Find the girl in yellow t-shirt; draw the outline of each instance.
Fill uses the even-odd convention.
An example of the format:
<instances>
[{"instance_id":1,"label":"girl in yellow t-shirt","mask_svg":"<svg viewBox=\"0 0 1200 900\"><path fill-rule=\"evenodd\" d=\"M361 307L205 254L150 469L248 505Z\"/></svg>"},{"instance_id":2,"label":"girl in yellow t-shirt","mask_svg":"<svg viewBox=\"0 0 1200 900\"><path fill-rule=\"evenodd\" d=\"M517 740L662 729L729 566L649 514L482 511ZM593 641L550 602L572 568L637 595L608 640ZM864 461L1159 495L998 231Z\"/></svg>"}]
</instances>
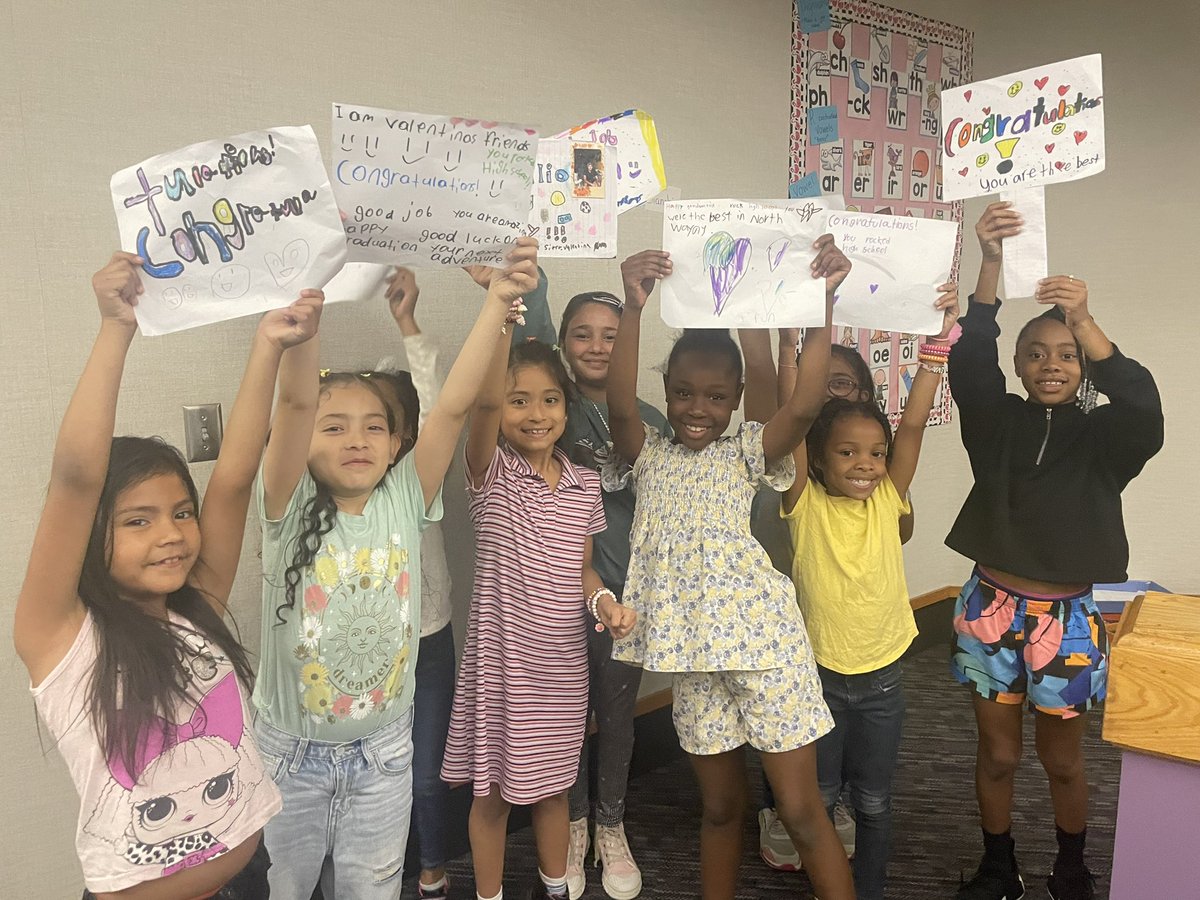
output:
<instances>
[{"instance_id":1,"label":"girl in yellow t-shirt","mask_svg":"<svg viewBox=\"0 0 1200 900\"><path fill-rule=\"evenodd\" d=\"M887 419L875 403L836 398L827 402L795 456L797 467L807 466L808 479L799 479L784 493L781 514L787 523L794 552L792 575L835 728L817 741L818 782L830 816L843 784L847 784L858 827L853 872L858 900L883 898L891 828L890 790L904 714L900 659L917 632L906 589L898 521L911 510L905 497L916 469L923 434L956 330L958 303L956 285L944 284L935 305L943 311L943 331L920 346L919 367L894 439ZM780 396L791 394L797 369L780 368ZM796 383L796 391L824 395L827 383L822 379Z\"/></svg>"}]
</instances>

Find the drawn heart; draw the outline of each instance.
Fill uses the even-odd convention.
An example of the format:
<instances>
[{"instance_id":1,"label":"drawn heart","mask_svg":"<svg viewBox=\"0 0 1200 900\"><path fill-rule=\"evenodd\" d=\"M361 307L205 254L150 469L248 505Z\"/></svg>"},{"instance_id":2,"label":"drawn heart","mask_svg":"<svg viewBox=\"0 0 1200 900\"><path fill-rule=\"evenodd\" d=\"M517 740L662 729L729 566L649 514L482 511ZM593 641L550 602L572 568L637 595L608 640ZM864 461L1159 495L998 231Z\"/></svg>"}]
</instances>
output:
<instances>
[{"instance_id":1,"label":"drawn heart","mask_svg":"<svg viewBox=\"0 0 1200 900\"><path fill-rule=\"evenodd\" d=\"M464 121L462 117L451 117L450 120L452 125L456 126L460 124Z\"/></svg>"},{"instance_id":2,"label":"drawn heart","mask_svg":"<svg viewBox=\"0 0 1200 900\"><path fill-rule=\"evenodd\" d=\"M835 294L833 298L833 302L836 306L836 304L840 299L840 294Z\"/></svg>"},{"instance_id":3,"label":"drawn heart","mask_svg":"<svg viewBox=\"0 0 1200 900\"><path fill-rule=\"evenodd\" d=\"M474 126L478 124L479 120L473 119L462 119L463 123L468 126Z\"/></svg>"},{"instance_id":4,"label":"drawn heart","mask_svg":"<svg viewBox=\"0 0 1200 900\"><path fill-rule=\"evenodd\" d=\"M991 112L991 108L992 107L988 106L982 108L982 112L986 115L989 115Z\"/></svg>"},{"instance_id":5,"label":"drawn heart","mask_svg":"<svg viewBox=\"0 0 1200 900\"><path fill-rule=\"evenodd\" d=\"M1087 137L1088 133L1085 129L1084 131L1074 131L1074 138L1077 145L1081 143L1086 137Z\"/></svg>"},{"instance_id":6,"label":"drawn heart","mask_svg":"<svg viewBox=\"0 0 1200 900\"><path fill-rule=\"evenodd\" d=\"M964 177L968 174L969 168L964 168L960 170L959 169L958 173L960 176L964 176Z\"/></svg>"},{"instance_id":7,"label":"drawn heart","mask_svg":"<svg viewBox=\"0 0 1200 900\"><path fill-rule=\"evenodd\" d=\"M767 251L768 255L769 270L773 271L777 268L783 256L790 244L790 240L786 238L780 238L770 244Z\"/></svg>"},{"instance_id":8,"label":"drawn heart","mask_svg":"<svg viewBox=\"0 0 1200 900\"><path fill-rule=\"evenodd\" d=\"M873 294L877 291L879 287L879 283L870 283L869 286L870 293Z\"/></svg>"},{"instance_id":9,"label":"drawn heart","mask_svg":"<svg viewBox=\"0 0 1200 900\"><path fill-rule=\"evenodd\" d=\"M703 255L705 263L709 271L711 287L714 299L714 314L720 315L730 294L745 274L752 248L750 240L746 238L735 239L726 232L717 232L709 237L705 244Z\"/></svg>"},{"instance_id":10,"label":"drawn heart","mask_svg":"<svg viewBox=\"0 0 1200 900\"><path fill-rule=\"evenodd\" d=\"M498 123L495 121L482 121L478 124L487 129L491 129L495 127Z\"/></svg>"},{"instance_id":11,"label":"drawn heart","mask_svg":"<svg viewBox=\"0 0 1200 900\"><path fill-rule=\"evenodd\" d=\"M964 99L969 102L971 98L973 92L972 90L968 90L964 92Z\"/></svg>"},{"instance_id":12,"label":"drawn heart","mask_svg":"<svg viewBox=\"0 0 1200 900\"><path fill-rule=\"evenodd\" d=\"M1055 164L1055 168L1058 170L1062 170L1065 164L1061 161L1056 161Z\"/></svg>"},{"instance_id":13,"label":"drawn heart","mask_svg":"<svg viewBox=\"0 0 1200 900\"><path fill-rule=\"evenodd\" d=\"M282 287L300 274L304 270L309 258L310 251L309 246L305 240L298 238L285 245L280 253L269 252L264 255L264 262L277 285Z\"/></svg>"},{"instance_id":14,"label":"drawn heart","mask_svg":"<svg viewBox=\"0 0 1200 900\"><path fill-rule=\"evenodd\" d=\"M1059 85L1057 89L1059 96L1063 96L1070 90L1070 85Z\"/></svg>"},{"instance_id":15,"label":"drawn heart","mask_svg":"<svg viewBox=\"0 0 1200 900\"><path fill-rule=\"evenodd\" d=\"M1055 143L1045 144L1044 148L1047 153L1051 153L1055 147Z\"/></svg>"},{"instance_id":16,"label":"drawn heart","mask_svg":"<svg viewBox=\"0 0 1200 900\"><path fill-rule=\"evenodd\" d=\"M537 133L536 129L531 129L527 128L523 130L525 130L526 134L532 136L532 135L536 135Z\"/></svg>"},{"instance_id":17,"label":"drawn heart","mask_svg":"<svg viewBox=\"0 0 1200 900\"><path fill-rule=\"evenodd\" d=\"M832 39L834 46L839 50L845 49L846 41L844 35L840 32L835 32Z\"/></svg>"},{"instance_id":18,"label":"drawn heart","mask_svg":"<svg viewBox=\"0 0 1200 900\"><path fill-rule=\"evenodd\" d=\"M1048 82L1048 76L1043 76L1042 78L1034 80L1035 86L1040 90L1044 88Z\"/></svg>"},{"instance_id":19,"label":"drawn heart","mask_svg":"<svg viewBox=\"0 0 1200 900\"><path fill-rule=\"evenodd\" d=\"M595 236L597 232L597 228L594 225L589 228L588 233L591 236Z\"/></svg>"}]
</instances>

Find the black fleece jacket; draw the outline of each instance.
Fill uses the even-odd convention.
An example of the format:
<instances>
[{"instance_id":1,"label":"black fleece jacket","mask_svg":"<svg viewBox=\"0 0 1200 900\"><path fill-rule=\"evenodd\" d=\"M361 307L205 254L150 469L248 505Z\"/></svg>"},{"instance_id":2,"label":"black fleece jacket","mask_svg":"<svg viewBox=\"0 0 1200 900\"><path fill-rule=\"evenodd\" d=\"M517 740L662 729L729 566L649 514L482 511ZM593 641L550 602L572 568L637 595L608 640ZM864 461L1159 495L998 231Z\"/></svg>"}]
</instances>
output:
<instances>
[{"instance_id":1,"label":"black fleece jacket","mask_svg":"<svg viewBox=\"0 0 1200 900\"><path fill-rule=\"evenodd\" d=\"M1087 361L1088 371L1097 389L1110 400L1087 415L1072 402L1048 407L1007 392L1005 378L998 361L996 314L1000 304L973 303L973 296L958 339L949 356L949 385L960 412L960 429L975 481L945 544L980 564L1031 579L1059 583L1119 582L1126 580L1129 551L1122 515L1121 492L1163 444L1163 414L1158 390L1148 370L1116 349L1108 359Z\"/></svg>"}]
</instances>

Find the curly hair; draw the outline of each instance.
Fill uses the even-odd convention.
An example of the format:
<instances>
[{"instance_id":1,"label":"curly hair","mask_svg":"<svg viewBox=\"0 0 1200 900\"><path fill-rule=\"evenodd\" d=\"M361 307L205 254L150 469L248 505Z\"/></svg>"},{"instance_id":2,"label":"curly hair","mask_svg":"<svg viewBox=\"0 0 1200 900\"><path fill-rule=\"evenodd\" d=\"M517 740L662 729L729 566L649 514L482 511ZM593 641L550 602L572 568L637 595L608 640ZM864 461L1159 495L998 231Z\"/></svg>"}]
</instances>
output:
<instances>
[{"instance_id":1,"label":"curly hair","mask_svg":"<svg viewBox=\"0 0 1200 900\"><path fill-rule=\"evenodd\" d=\"M881 427L885 437L887 463L891 462L893 446L893 433L887 418L874 401L853 401L842 398L834 398L825 403L813 424L806 438L809 476L820 485L826 486L822 464L833 428L839 419L854 416L858 416L877 422Z\"/></svg>"}]
</instances>

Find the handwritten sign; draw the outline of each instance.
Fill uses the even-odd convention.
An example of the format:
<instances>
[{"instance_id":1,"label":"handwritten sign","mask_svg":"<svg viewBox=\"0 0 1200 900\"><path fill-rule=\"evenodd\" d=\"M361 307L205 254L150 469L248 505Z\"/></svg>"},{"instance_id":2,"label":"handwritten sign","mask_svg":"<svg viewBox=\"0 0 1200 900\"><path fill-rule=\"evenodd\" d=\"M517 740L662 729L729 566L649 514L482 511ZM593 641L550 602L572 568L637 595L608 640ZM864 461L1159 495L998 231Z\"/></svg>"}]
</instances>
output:
<instances>
[{"instance_id":1,"label":"handwritten sign","mask_svg":"<svg viewBox=\"0 0 1200 900\"><path fill-rule=\"evenodd\" d=\"M672 201L665 205L663 246L671 255L674 273L663 281L661 312L663 320L672 327L804 327L822 324L824 317L824 281L812 278L809 267L814 255L812 244L824 231L827 211L818 200L758 202L733 200Z\"/></svg>"},{"instance_id":2,"label":"handwritten sign","mask_svg":"<svg viewBox=\"0 0 1200 900\"><path fill-rule=\"evenodd\" d=\"M796 0L796 14L802 30L807 33L826 31L831 28L831 13L829 0Z\"/></svg>"},{"instance_id":3,"label":"handwritten sign","mask_svg":"<svg viewBox=\"0 0 1200 900\"><path fill-rule=\"evenodd\" d=\"M532 211L529 220L531 233L539 239L539 257L574 257L615 258L617 246L617 226L615 174L610 150L606 145L547 138L538 143Z\"/></svg>"},{"instance_id":4,"label":"handwritten sign","mask_svg":"<svg viewBox=\"0 0 1200 900\"><path fill-rule=\"evenodd\" d=\"M527 228L538 138L535 129L492 121L394 111L334 102L332 116L334 190L340 207L345 214L350 260L417 266L456 266L499 263Z\"/></svg>"},{"instance_id":5,"label":"handwritten sign","mask_svg":"<svg viewBox=\"0 0 1200 900\"><path fill-rule=\"evenodd\" d=\"M289 304L303 288L321 288L341 267L346 255L345 237L313 130L308 126L274 128L196 144L149 159L113 174L110 185L123 248L143 257L143 291L135 314L145 335L159 335L244 316Z\"/></svg>"},{"instance_id":6,"label":"handwritten sign","mask_svg":"<svg viewBox=\"0 0 1200 900\"><path fill-rule=\"evenodd\" d=\"M637 109L630 109L620 113L594 120L559 133L553 137L601 144L610 147L617 191L616 208L619 214L641 205L661 193L668 185L654 121L649 114Z\"/></svg>"},{"instance_id":7,"label":"handwritten sign","mask_svg":"<svg viewBox=\"0 0 1200 900\"><path fill-rule=\"evenodd\" d=\"M944 199L956 200L1087 177L1105 170L1103 94L1101 55L1095 54L941 91Z\"/></svg>"},{"instance_id":8,"label":"handwritten sign","mask_svg":"<svg viewBox=\"0 0 1200 900\"><path fill-rule=\"evenodd\" d=\"M1004 239L1003 269L1005 289L1005 296L1009 299L1034 296L1038 281L1048 276L1048 261L1044 187L1039 185L1026 189L1000 192L1001 200L1011 202L1015 210L1020 213L1023 223L1020 234Z\"/></svg>"},{"instance_id":9,"label":"handwritten sign","mask_svg":"<svg viewBox=\"0 0 1200 900\"><path fill-rule=\"evenodd\" d=\"M815 145L833 142L839 140L838 107L831 106L815 106L808 109L808 131L810 144Z\"/></svg>"},{"instance_id":10,"label":"handwritten sign","mask_svg":"<svg viewBox=\"0 0 1200 900\"><path fill-rule=\"evenodd\" d=\"M950 279L958 227L956 223L929 219L848 212L830 212L827 225L837 244L852 263L852 270L838 290L834 310L834 325L919 334L936 334L940 329L943 315L933 307L938 295L936 288Z\"/></svg>"}]
</instances>

